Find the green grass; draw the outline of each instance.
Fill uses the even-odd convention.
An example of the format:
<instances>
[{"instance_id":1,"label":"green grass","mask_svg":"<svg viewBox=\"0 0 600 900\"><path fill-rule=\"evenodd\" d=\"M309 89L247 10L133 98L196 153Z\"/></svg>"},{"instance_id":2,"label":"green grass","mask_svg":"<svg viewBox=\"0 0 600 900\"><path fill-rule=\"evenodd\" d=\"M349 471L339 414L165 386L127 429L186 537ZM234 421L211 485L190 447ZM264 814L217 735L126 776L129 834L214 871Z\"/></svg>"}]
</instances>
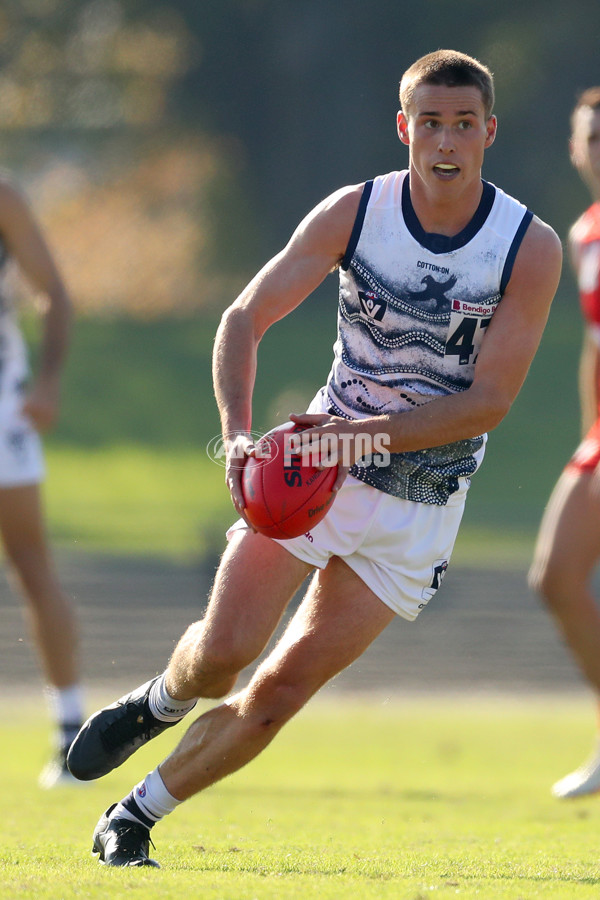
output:
<instances>
[{"instance_id":1,"label":"green grass","mask_svg":"<svg viewBox=\"0 0 600 900\"><path fill-rule=\"evenodd\" d=\"M47 455L48 475L45 491L49 530L55 542L66 549L160 556L181 560L200 558L222 550L225 529L236 517L224 480L224 469L212 462L202 452L177 449L169 451L149 447L115 446L101 449L49 448Z\"/></svg>"},{"instance_id":2,"label":"green grass","mask_svg":"<svg viewBox=\"0 0 600 900\"><path fill-rule=\"evenodd\" d=\"M14 715L3 717L3 838L0 850L0 897L27 895L37 898L160 898L201 897L210 900L348 900L451 898L584 900L597 897L600 887L598 840L600 801L595 798L569 803L556 802L549 794L549 784L581 759L591 741L591 703L565 698L513 699L455 696L397 701L339 698L329 693L304 710L252 765L187 803L157 827L154 836L162 871L103 870L89 855L91 831L105 806L122 796L171 747L177 736L166 733L104 780L75 789L40 792L34 781L43 760L46 738L34 705L14 705Z\"/></svg>"}]
</instances>

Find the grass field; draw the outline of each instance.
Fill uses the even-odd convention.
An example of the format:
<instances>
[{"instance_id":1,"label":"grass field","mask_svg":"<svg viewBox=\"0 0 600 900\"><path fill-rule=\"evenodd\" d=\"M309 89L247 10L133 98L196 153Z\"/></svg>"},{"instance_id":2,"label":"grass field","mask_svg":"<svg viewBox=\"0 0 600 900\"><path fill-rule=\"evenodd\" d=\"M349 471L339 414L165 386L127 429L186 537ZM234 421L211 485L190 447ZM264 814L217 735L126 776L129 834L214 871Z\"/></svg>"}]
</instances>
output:
<instances>
[{"instance_id":1,"label":"grass field","mask_svg":"<svg viewBox=\"0 0 600 900\"><path fill-rule=\"evenodd\" d=\"M101 551L122 554L154 555L183 560L201 558L217 549L222 550L224 529L236 517L224 483L224 469L209 460L201 451L180 449L162 450L150 447L121 445L102 448L49 447L47 454L48 479L45 489L49 529L55 541L69 550Z\"/></svg>"},{"instance_id":2,"label":"grass field","mask_svg":"<svg viewBox=\"0 0 600 900\"><path fill-rule=\"evenodd\" d=\"M102 810L125 793L171 747L176 735L166 733L101 782L49 792L39 791L34 779L44 759L47 735L34 706L20 703L3 721L3 837L0 852L0 896L47 898L166 898L199 897L211 900L378 900L464 897L507 900L597 898L600 888L599 846L600 801L596 798L570 803L555 802L548 792L551 782L579 760L590 740L589 704L576 699L426 698L391 701L380 698L340 699L332 693L305 709L252 765L183 806L157 827L154 836L161 871L106 870L89 855L93 827Z\"/></svg>"}]
</instances>

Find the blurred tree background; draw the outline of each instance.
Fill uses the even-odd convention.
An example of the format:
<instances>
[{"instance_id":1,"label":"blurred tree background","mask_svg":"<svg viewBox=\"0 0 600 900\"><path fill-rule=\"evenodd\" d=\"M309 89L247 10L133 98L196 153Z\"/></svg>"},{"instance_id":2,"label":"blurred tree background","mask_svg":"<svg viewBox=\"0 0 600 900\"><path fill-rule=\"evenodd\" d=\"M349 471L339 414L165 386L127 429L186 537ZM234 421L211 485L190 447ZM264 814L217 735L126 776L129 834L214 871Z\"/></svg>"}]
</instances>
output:
<instances>
[{"instance_id":1,"label":"blurred tree background","mask_svg":"<svg viewBox=\"0 0 600 900\"><path fill-rule=\"evenodd\" d=\"M438 47L454 47L479 57L495 71L500 134L487 156L485 176L526 203L564 237L571 222L590 201L568 161L569 114L578 91L600 81L598 1L508 0L493 5L471 0L394 0L304 0L170 0L166 2L123 0L10 0L0 6L0 161L22 185L46 227L76 302L79 317L65 383L63 421L48 441L50 468L48 499L52 532L70 545L202 554L231 512L219 469L205 459L204 446L219 429L210 380L210 351L219 314L262 263L283 245L300 218L321 198L339 187L406 165L406 153L395 134L398 80L413 59ZM573 279L567 267L541 351L515 409L493 436L465 518L465 539L487 554L509 536L527 551L549 490L579 436L576 370L581 328ZM272 328L261 347L254 427L267 428L303 404L326 377L335 330L336 282L333 276L288 320ZM35 352L37 321L26 310L23 318Z\"/></svg>"}]
</instances>

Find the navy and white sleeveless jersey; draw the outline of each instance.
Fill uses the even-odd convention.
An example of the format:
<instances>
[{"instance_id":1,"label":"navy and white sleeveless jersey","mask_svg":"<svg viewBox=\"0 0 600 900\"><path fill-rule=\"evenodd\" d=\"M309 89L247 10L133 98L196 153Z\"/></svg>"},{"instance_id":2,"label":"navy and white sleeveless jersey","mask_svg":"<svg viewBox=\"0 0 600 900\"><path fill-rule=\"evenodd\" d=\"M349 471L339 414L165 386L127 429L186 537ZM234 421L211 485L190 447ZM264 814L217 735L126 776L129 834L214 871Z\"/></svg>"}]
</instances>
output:
<instances>
[{"instance_id":1,"label":"navy and white sleeveless jersey","mask_svg":"<svg viewBox=\"0 0 600 900\"><path fill-rule=\"evenodd\" d=\"M510 277L514 260L533 213L487 181L483 183L482 197L474 217L460 233L452 237L424 232L411 205L408 171L389 173L366 183L351 237L339 270L338 336L334 348L334 361L327 383L309 408L352 419L409 410L440 397L467 389L472 383L476 359L489 324ZM487 435L430 449L392 455L389 466L378 467L367 459L350 470L356 478L391 495L418 502L443 505L476 470L482 461Z\"/></svg>"}]
</instances>

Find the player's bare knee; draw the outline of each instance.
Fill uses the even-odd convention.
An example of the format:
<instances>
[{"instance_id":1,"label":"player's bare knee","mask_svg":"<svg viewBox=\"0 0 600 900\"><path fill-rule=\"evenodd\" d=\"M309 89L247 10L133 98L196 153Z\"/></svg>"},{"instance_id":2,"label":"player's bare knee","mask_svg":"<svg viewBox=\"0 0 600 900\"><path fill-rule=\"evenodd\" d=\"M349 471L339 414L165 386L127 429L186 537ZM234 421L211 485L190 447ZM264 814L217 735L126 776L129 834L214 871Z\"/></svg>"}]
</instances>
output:
<instances>
[{"instance_id":1,"label":"player's bare knee","mask_svg":"<svg viewBox=\"0 0 600 900\"><path fill-rule=\"evenodd\" d=\"M534 562L528 571L527 582L529 589L534 593L542 598L542 588L543 570L538 564Z\"/></svg>"},{"instance_id":2,"label":"player's bare knee","mask_svg":"<svg viewBox=\"0 0 600 900\"><path fill-rule=\"evenodd\" d=\"M563 566L549 562L538 565L533 565L529 572L528 581L530 587L552 612L560 613L564 607L572 602L573 588L573 581Z\"/></svg>"},{"instance_id":3,"label":"player's bare knee","mask_svg":"<svg viewBox=\"0 0 600 900\"><path fill-rule=\"evenodd\" d=\"M530 588L545 604L550 606L554 597L554 593L553 580L547 567L535 566L530 569L528 577L528 583Z\"/></svg>"},{"instance_id":4,"label":"player's bare knee","mask_svg":"<svg viewBox=\"0 0 600 900\"><path fill-rule=\"evenodd\" d=\"M46 575L47 569L44 558L35 550L20 542L14 544L9 541L5 541L4 548L6 558L10 571L22 581L27 583L31 574L40 572Z\"/></svg>"}]
</instances>

